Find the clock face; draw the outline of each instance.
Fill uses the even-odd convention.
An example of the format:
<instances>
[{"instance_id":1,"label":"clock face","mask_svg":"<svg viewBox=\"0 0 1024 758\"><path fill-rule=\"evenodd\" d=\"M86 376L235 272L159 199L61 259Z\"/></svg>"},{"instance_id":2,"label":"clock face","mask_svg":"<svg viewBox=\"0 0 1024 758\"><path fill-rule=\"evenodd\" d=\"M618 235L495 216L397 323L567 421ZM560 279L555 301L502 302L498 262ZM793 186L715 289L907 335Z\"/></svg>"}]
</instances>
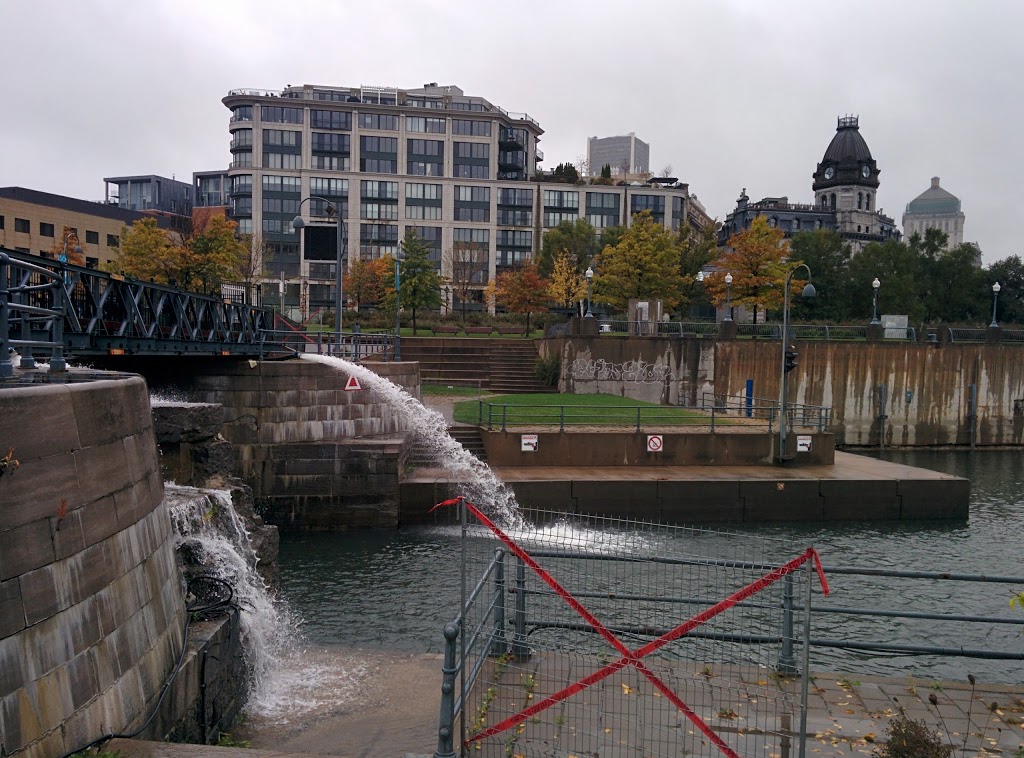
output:
<instances>
[{"instance_id":1,"label":"clock face","mask_svg":"<svg viewBox=\"0 0 1024 758\"><path fill-rule=\"evenodd\" d=\"M825 169L824 174L824 178L827 180L831 180L835 174L834 167L830 166Z\"/></svg>"},{"instance_id":2,"label":"clock face","mask_svg":"<svg viewBox=\"0 0 1024 758\"><path fill-rule=\"evenodd\" d=\"M870 175L870 167L866 165L864 165L861 170L861 173L864 178L868 178Z\"/></svg>"}]
</instances>

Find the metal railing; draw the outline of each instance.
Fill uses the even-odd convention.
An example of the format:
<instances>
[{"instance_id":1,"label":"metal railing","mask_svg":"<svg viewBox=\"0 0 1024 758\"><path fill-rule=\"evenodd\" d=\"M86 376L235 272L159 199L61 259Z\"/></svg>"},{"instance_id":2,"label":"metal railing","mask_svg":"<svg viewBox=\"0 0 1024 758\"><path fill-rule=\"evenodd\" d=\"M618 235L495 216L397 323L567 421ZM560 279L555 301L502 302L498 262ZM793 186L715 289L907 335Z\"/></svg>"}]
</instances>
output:
<instances>
[{"instance_id":1,"label":"metal railing","mask_svg":"<svg viewBox=\"0 0 1024 758\"><path fill-rule=\"evenodd\" d=\"M284 328L280 326L275 329L261 331L262 342L268 346L268 350L279 351L282 347L294 354L307 353L337 357L357 363L367 360L390 362L394 358L397 339L393 333L384 333L353 331L325 331L309 333L290 327Z\"/></svg>"},{"instance_id":2,"label":"metal railing","mask_svg":"<svg viewBox=\"0 0 1024 758\"><path fill-rule=\"evenodd\" d=\"M65 371L63 329L67 295L62 274L29 262L13 259L0 251L0 379L12 377L14 368L10 355L10 348L20 351L19 367L25 369L35 368L34 350L49 355L50 371ZM17 338L11 337L14 317L19 325Z\"/></svg>"},{"instance_id":3,"label":"metal railing","mask_svg":"<svg viewBox=\"0 0 1024 758\"><path fill-rule=\"evenodd\" d=\"M635 321L599 318L599 333L613 335L652 336L718 335L722 322L710 321ZM868 335L868 325L789 324L789 332L794 339L809 341L821 341L866 340ZM737 337L780 339L781 325L774 323L736 323ZM914 327L885 327L884 336L885 340L901 340L916 341L917 336ZM965 340L970 332L972 341L984 341L984 330L958 330L963 333L961 341Z\"/></svg>"},{"instance_id":4,"label":"metal railing","mask_svg":"<svg viewBox=\"0 0 1024 758\"><path fill-rule=\"evenodd\" d=\"M750 397L743 395L720 395L710 392L703 392L700 396L700 408L718 413L720 417L730 416L734 418L763 419L767 421L770 430L778 414L778 400ZM826 431L831 427L832 411L831 407L786 402L787 429L814 429L818 431Z\"/></svg>"}]
</instances>

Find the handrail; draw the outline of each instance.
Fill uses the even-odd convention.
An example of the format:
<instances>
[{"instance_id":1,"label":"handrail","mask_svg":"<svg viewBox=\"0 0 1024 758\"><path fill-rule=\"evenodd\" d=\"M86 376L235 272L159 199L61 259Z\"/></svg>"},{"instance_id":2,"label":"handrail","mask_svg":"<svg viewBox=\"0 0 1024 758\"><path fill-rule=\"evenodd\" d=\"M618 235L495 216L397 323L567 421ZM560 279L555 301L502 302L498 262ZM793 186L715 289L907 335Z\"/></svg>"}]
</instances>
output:
<instances>
[{"instance_id":1,"label":"handrail","mask_svg":"<svg viewBox=\"0 0 1024 758\"><path fill-rule=\"evenodd\" d=\"M392 333L363 332L355 330L308 332L291 328L287 329L269 329L261 330L261 340L265 345L280 346L294 354L309 353L338 357L358 363L372 357L382 357L385 362L389 362L395 353L396 336Z\"/></svg>"},{"instance_id":2,"label":"handrail","mask_svg":"<svg viewBox=\"0 0 1024 758\"><path fill-rule=\"evenodd\" d=\"M30 262L16 259L0 251L0 380L14 375L9 348L21 348L20 369L35 369L34 349L43 348L50 352L50 371L65 371L63 330L68 293L65 287L65 275ZM11 317L18 313L20 324L20 338L10 338ZM49 339L33 339L33 330L49 334ZM49 280L45 284L39 280Z\"/></svg>"}]
</instances>

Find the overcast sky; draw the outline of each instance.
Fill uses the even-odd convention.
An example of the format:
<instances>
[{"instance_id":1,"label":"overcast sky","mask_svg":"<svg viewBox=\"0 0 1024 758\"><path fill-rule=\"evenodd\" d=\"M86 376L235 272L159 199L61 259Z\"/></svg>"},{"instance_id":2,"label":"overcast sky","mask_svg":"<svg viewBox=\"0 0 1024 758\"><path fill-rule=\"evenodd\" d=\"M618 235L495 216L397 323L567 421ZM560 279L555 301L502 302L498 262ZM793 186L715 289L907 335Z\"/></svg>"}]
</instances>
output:
<instances>
[{"instance_id":1,"label":"overcast sky","mask_svg":"<svg viewBox=\"0 0 1024 758\"><path fill-rule=\"evenodd\" d=\"M0 0L5 78L0 110L0 186L17 185L91 199L102 198L104 176L156 173L190 181L192 171L224 168L229 160L228 112L219 101L233 87L274 89L305 83L415 87L429 81L456 85L511 111L527 111L546 130L541 143L549 167L585 154L587 137L633 132L651 145L651 170L669 165L719 220L731 210L743 186L752 198L786 195L793 202L811 202L811 175L834 133L837 115L854 114L881 172L877 206L900 222L906 203L927 188L933 175L963 201L967 239L980 243L986 264L1023 251L1019 172L1024 166L1024 43L1024 2L1010 1L693 2L447 1L157 1Z\"/></svg>"}]
</instances>

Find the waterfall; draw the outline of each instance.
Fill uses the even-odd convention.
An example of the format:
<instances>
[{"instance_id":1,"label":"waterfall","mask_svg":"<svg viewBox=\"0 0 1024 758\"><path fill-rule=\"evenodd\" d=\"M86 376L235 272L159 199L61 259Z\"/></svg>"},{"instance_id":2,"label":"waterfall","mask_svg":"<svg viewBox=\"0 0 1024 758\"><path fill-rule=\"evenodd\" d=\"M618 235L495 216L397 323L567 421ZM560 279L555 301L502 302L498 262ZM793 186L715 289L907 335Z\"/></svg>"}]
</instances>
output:
<instances>
[{"instance_id":1,"label":"waterfall","mask_svg":"<svg viewBox=\"0 0 1024 758\"><path fill-rule=\"evenodd\" d=\"M361 682L369 673L366 661L340 658L334 652L305 650L300 630L301 620L270 589L256 571L258 560L244 522L235 509L230 492L219 490L204 490L167 483L165 490L176 538L176 547L188 554L190 560L200 565L202 573L227 582L234 589L234 602L239 606L242 643L251 675L249 699L245 707L246 714L268 725L285 724L297 717L308 718L311 713L332 709L356 696Z\"/></svg>"},{"instance_id":2,"label":"waterfall","mask_svg":"<svg viewBox=\"0 0 1024 758\"><path fill-rule=\"evenodd\" d=\"M431 451L432 458L453 474L458 493L475 504L499 525L509 528L523 527L525 523L512 490L494 474L488 466L473 455L447 433L447 423L441 413L424 407L420 402L401 387L360 365L339 358L315 354L301 354L302 359L324 364L334 369L357 377L364 388L381 398L406 426L415 441Z\"/></svg>"}]
</instances>

